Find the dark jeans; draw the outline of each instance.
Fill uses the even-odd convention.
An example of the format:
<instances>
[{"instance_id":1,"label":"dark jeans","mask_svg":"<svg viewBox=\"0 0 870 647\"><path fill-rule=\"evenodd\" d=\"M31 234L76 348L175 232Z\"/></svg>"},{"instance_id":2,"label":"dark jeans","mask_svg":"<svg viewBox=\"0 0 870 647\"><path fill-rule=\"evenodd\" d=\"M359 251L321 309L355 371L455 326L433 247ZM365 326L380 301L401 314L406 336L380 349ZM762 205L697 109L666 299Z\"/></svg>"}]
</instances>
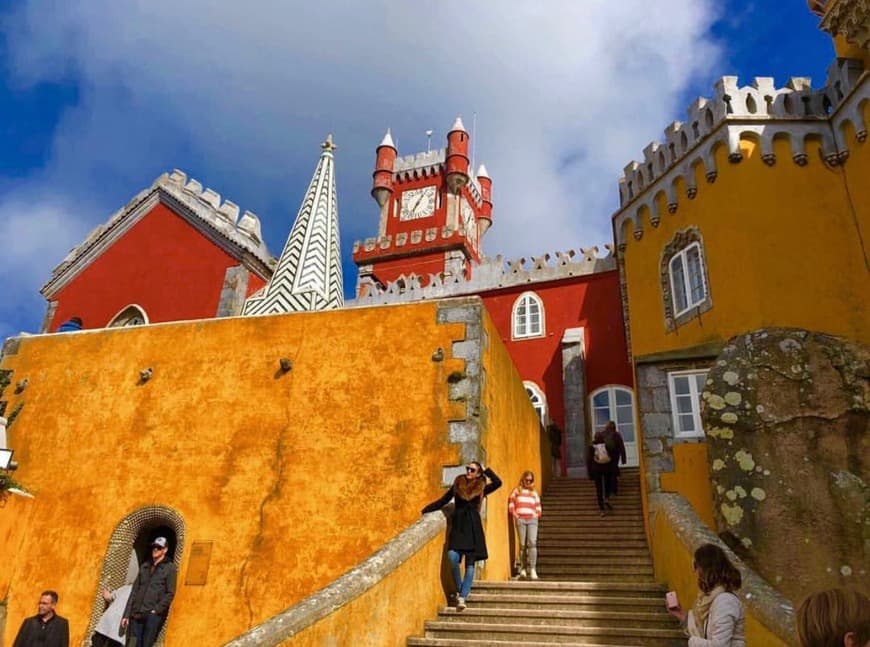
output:
<instances>
[{"instance_id":1,"label":"dark jeans","mask_svg":"<svg viewBox=\"0 0 870 647\"><path fill-rule=\"evenodd\" d=\"M601 473L593 478L593 480L595 487L598 506L601 511L604 511L604 500L609 497L609 473Z\"/></svg>"},{"instance_id":2,"label":"dark jeans","mask_svg":"<svg viewBox=\"0 0 870 647\"><path fill-rule=\"evenodd\" d=\"M131 640L135 639L134 647L152 647L156 641L165 619L163 616L156 614L146 614L144 620L140 621L130 618L128 638L127 644L131 645Z\"/></svg>"},{"instance_id":3,"label":"dark jeans","mask_svg":"<svg viewBox=\"0 0 870 647\"><path fill-rule=\"evenodd\" d=\"M607 476L607 491L605 496L608 498L613 495L616 495L618 490L618 469L613 469Z\"/></svg>"},{"instance_id":4,"label":"dark jeans","mask_svg":"<svg viewBox=\"0 0 870 647\"><path fill-rule=\"evenodd\" d=\"M98 633L94 633L92 637L91 642L92 647L123 647L122 644Z\"/></svg>"}]
</instances>

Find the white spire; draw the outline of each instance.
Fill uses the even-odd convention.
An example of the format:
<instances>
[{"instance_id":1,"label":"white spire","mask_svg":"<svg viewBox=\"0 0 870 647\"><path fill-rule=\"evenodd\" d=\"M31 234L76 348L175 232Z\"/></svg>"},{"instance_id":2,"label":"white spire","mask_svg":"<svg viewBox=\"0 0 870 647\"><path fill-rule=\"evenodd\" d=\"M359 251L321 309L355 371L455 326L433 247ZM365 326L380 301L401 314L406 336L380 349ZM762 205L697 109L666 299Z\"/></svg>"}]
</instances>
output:
<instances>
[{"instance_id":1,"label":"white spire","mask_svg":"<svg viewBox=\"0 0 870 647\"><path fill-rule=\"evenodd\" d=\"M321 146L323 151L274 273L266 287L245 301L243 315L273 314L302 311L337 309L343 306L343 287L338 225L338 214L334 172L334 152L336 148L330 134Z\"/></svg>"},{"instance_id":2,"label":"white spire","mask_svg":"<svg viewBox=\"0 0 870 647\"><path fill-rule=\"evenodd\" d=\"M460 116L457 117L451 129L451 132L458 131L467 132L464 126Z\"/></svg>"},{"instance_id":3,"label":"white spire","mask_svg":"<svg viewBox=\"0 0 870 647\"><path fill-rule=\"evenodd\" d=\"M379 146L387 146L391 147L395 149L396 147L393 141L391 134L391 130L388 128L384 137Z\"/></svg>"},{"instance_id":4,"label":"white spire","mask_svg":"<svg viewBox=\"0 0 870 647\"><path fill-rule=\"evenodd\" d=\"M482 178L490 178L490 177L486 168L484 164L482 163L481 163L476 174L478 178L484 177Z\"/></svg>"}]
</instances>

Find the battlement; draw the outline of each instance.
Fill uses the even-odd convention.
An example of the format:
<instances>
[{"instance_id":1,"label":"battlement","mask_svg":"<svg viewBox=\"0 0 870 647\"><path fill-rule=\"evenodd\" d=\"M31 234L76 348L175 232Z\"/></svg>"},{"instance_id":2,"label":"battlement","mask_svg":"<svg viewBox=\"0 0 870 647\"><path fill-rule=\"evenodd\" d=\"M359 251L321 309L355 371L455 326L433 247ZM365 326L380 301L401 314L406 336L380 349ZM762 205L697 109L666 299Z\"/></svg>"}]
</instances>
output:
<instances>
[{"instance_id":1,"label":"battlement","mask_svg":"<svg viewBox=\"0 0 870 647\"><path fill-rule=\"evenodd\" d=\"M95 227L81 243L70 251L60 264L53 269L51 279L42 287L41 292L48 298L65 284L72 276L71 272L75 266L88 263L122 235L160 201L166 202L185 215L205 225L208 232L237 246L261 263L262 274L270 275L275 263L262 238L260 220L252 211L245 211L239 219L240 207L230 200L221 201L221 195L177 169L170 173L163 173L147 188L137 194L126 205L119 209L104 223Z\"/></svg>"},{"instance_id":2,"label":"battlement","mask_svg":"<svg viewBox=\"0 0 870 647\"><path fill-rule=\"evenodd\" d=\"M678 209L677 180L683 180L687 199L693 199L698 191L694 169L701 164L707 183L715 182L718 174L715 152L722 146L727 147L728 161L736 164L743 160L740 141L748 138L759 143L762 161L770 167L777 163L773 140L782 139L790 143L793 163L803 166L809 162L806 146L809 138L820 140L824 162L833 165L841 163L848 157L849 144L846 140L844 124L851 124L859 142L866 141L867 129L860 107L868 95L868 76L860 60L837 59L829 66L827 84L821 89L812 89L809 77L792 77L784 87L777 88L772 77L757 77L750 86L739 87L738 77L724 76L715 83L713 98L699 98L688 107L686 122L675 121L665 129L665 142L652 142L643 149L643 161L633 161L626 165L619 181L620 208L614 215L618 244L624 245L623 225L628 218L634 221L633 236L639 241L643 231L639 213L644 208L649 210L651 226L657 227L661 217L654 197L664 193L669 214Z\"/></svg>"},{"instance_id":3,"label":"battlement","mask_svg":"<svg viewBox=\"0 0 870 647\"><path fill-rule=\"evenodd\" d=\"M432 177L443 173L446 159L446 149L442 148L436 150L398 157L394 164L394 178L398 181L405 181L425 177ZM469 170L469 181L467 187L478 206L482 204L482 194L480 184Z\"/></svg>"},{"instance_id":4,"label":"battlement","mask_svg":"<svg viewBox=\"0 0 870 647\"><path fill-rule=\"evenodd\" d=\"M604 245L606 253L602 258L597 255L600 249L596 246L526 258L505 261L501 255L484 259L473 267L471 280L460 276L444 277L432 274L424 285L424 278L413 274L389 283L382 289L370 284L370 292L347 305L362 306L408 302L437 299L472 294L519 285L527 285L615 270L617 266L612 245Z\"/></svg>"},{"instance_id":5,"label":"battlement","mask_svg":"<svg viewBox=\"0 0 870 647\"><path fill-rule=\"evenodd\" d=\"M447 245L468 238L467 232L462 225L457 229L446 227L435 227L399 233L394 236L389 235L379 238L368 238L363 241L355 241L353 245L353 259L363 262L370 257L385 258L412 252L418 245L432 248L429 244L438 240Z\"/></svg>"},{"instance_id":6,"label":"battlement","mask_svg":"<svg viewBox=\"0 0 870 647\"><path fill-rule=\"evenodd\" d=\"M399 157L395 160L394 171L399 177L410 177L410 171L417 171L423 173L439 170L441 165L446 161L446 149L443 148Z\"/></svg>"}]
</instances>

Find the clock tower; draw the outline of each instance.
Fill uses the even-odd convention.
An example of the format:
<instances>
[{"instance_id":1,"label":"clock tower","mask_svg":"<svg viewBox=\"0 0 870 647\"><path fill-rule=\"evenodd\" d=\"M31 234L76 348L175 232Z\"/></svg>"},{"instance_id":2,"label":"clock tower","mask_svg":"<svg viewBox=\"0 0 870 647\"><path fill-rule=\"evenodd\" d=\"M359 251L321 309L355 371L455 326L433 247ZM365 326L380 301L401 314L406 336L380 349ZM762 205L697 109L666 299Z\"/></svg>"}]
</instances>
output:
<instances>
[{"instance_id":1,"label":"clock tower","mask_svg":"<svg viewBox=\"0 0 870 647\"><path fill-rule=\"evenodd\" d=\"M482 164L475 177L470 173L469 162L470 137L458 116L447 136L447 147L400 157L389 129L377 149L372 194L380 209L378 236L354 243L353 258L359 269L357 295L364 296L372 287L383 288L389 283L417 277L422 285L428 284L433 275L449 280L455 277L468 279L481 257L480 240L491 224L492 210L491 192L492 182Z\"/></svg>"}]
</instances>

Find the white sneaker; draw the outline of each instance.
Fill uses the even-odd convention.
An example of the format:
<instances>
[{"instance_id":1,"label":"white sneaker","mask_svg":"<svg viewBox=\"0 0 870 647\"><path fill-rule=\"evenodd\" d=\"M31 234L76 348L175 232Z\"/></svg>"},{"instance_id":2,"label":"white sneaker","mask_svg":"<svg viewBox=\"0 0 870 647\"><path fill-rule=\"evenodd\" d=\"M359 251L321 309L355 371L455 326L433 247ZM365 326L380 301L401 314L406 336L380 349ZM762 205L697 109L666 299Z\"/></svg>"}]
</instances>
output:
<instances>
[{"instance_id":1,"label":"white sneaker","mask_svg":"<svg viewBox=\"0 0 870 647\"><path fill-rule=\"evenodd\" d=\"M533 567L530 571L530 579L533 580L539 580L538 575L535 569Z\"/></svg>"},{"instance_id":2,"label":"white sneaker","mask_svg":"<svg viewBox=\"0 0 870 647\"><path fill-rule=\"evenodd\" d=\"M457 611L461 611L465 609L466 607L466 602L464 598L462 597L458 597L457 599L457 603L456 607Z\"/></svg>"},{"instance_id":3,"label":"white sneaker","mask_svg":"<svg viewBox=\"0 0 870 647\"><path fill-rule=\"evenodd\" d=\"M527 577L527 573L524 567L519 572L517 577L523 579Z\"/></svg>"}]
</instances>

